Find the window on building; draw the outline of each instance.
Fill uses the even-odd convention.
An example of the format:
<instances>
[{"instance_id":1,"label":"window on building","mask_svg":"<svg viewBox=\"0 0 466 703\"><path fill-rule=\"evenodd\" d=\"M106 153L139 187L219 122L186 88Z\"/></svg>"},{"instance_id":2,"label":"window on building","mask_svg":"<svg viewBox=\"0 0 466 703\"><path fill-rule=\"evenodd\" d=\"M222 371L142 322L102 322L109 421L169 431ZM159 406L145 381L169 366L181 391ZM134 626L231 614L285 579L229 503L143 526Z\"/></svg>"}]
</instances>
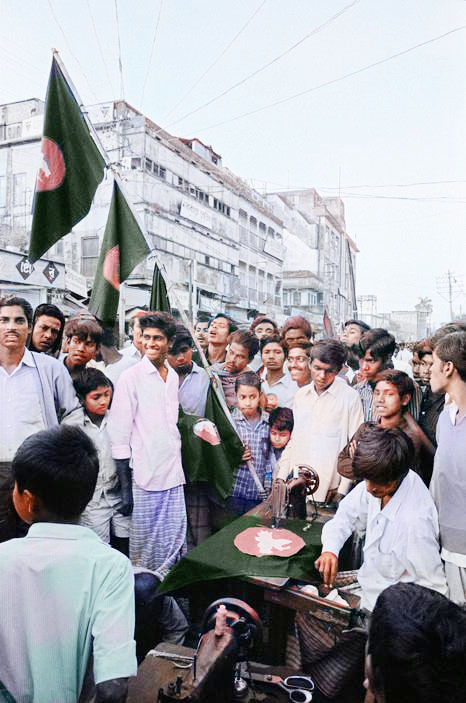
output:
<instances>
[{"instance_id":1,"label":"window on building","mask_svg":"<svg viewBox=\"0 0 466 703\"><path fill-rule=\"evenodd\" d=\"M275 283L275 305L279 307L282 305L282 299L281 301L282 295L282 281L278 279Z\"/></svg>"},{"instance_id":2,"label":"window on building","mask_svg":"<svg viewBox=\"0 0 466 703\"><path fill-rule=\"evenodd\" d=\"M153 174L164 180L166 180L166 169L155 162L153 164Z\"/></svg>"},{"instance_id":3,"label":"window on building","mask_svg":"<svg viewBox=\"0 0 466 703\"><path fill-rule=\"evenodd\" d=\"M13 201L14 205L27 205L25 198L26 198L26 173L19 173L13 175Z\"/></svg>"},{"instance_id":4,"label":"window on building","mask_svg":"<svg viewBox=\"0 0 466 703\"><path fill-rule=\"evenodd\" d=\"M263 222L259 222L259 235L262 239L266 239L266 226Z\"/></svg>"},{"instance_id":5,"label":"window on building","mask_svg":"<svg viewBox=\"0 0 466 703\"><path fill-rule=\"evenodd\" d=\"M0 176L0 207L6 207L6 176Z\"/></svg>"},{"instance_id":6,"label":"window on building","mask_svg":"<svg viewBox=\"0 0 466 703\"><path fill-rule=\"evenodd\" d=\"M251 216L249 221L250 229L251 231L255 232L257 229L257 219Z\"/></svg>"},{"instance_id":7,"label":"window on building","mask_svg":"<svg viewBox=\"0 0 466 703\"><path fill-rule=\"evenodd\" d=\"M144 161L145 165L145 170L150 173L152 173L152 168L153 164L152 160L146 157Z\"/></svg>"},{"instance_id":8,"label":"window on building","mask_svg":"<svg viewBox=\"0 0 466 703\"><path fill-rule=\"evenodd\" d=\"M283 302L284 306L290 305L289 304L289 292L288 290L284 290L283 293Z\"/></svg>"},{"instance_id":9,"label":"window on building","mask_svg":"<svg viewBox=\"0 0 466 703\"><path fill-rule=\"evenodd\" d=\"M301 292L299 291L294 291L293 294L293 305L296 306L300 306L301 304Z\"/></svg>"},{"instance_id":10,"label":"window on building","mask_svg":"<svg viewBox=\"0 0 466 703\"><path fill-rule=\"evenodd\" d=\"M131 169L133 170L140 169L141 167L141 158L139 157L133 157L135 158L131 158Z\"/></svg>"},{"instance_id":11,"label":"window on building","mask_svg":"<svg viewBox=\"0 0 466 703\"><path fill-rule=\"evenodd\" d=\"M89 237L83 237L81 241L82 252L81 257L81 274L89 278L95 275L97 265L99 250L99 236L91 236Z\"/></svg>"}]
</instances>

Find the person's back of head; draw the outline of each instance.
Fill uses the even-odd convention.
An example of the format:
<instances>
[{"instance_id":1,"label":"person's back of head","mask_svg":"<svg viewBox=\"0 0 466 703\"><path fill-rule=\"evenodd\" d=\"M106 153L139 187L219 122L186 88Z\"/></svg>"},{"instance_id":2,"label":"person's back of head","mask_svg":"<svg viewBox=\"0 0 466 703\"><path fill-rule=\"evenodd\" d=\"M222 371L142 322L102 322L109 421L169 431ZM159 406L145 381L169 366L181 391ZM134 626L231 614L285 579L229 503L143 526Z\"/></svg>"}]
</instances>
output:
<instances>
[{"instance_id":1,"label":"person's back of head","mask_svg":"<svg viewBox=\"0 0 466 703\"><path fill-rule=\"evenodd\" d=\"M12 470L16 490L20 497L26 494L30 497L31 512L27 521L31 523L41 521L45 519L49 522L72 522L77 520L92 497L98 476L99 464L97 452L92 440L78 427L69 425L63 425L33 434L25 440L18 449L12 463Z\"/></svg>"},{"instance_id":2,"label":"person's back of head","mask_svg":"<svg viewBox=\"0 0 466 703\"><path fill-rule=\"evenodd\" d=\"M438 592L413 583L399 583L389 587L379 595L370 620L368 647L368 673L369 683L378 703L463 703L466 699L466 612Z\"/></svg>"}]
</instances>

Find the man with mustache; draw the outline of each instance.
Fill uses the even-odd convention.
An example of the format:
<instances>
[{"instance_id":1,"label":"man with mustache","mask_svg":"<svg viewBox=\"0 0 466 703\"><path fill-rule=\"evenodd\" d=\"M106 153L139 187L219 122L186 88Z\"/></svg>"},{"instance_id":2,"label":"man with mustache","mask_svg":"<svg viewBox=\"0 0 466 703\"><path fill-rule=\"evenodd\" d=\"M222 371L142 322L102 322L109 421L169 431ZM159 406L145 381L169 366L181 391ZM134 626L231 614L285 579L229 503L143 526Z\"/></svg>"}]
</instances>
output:
<instances>
[{"instance_id":1,"label":"man with mustache","mask_svg":"<svg viewBox=\"0 0 466 703\"><path fill-rule=\"evenodd\" d=\"M12 295L0 298L0 399L0 495L0 542L16 536L20 522L12 506L11 494L13 486L11 463L17 449L26 438L38 431L56 426L63 415L76 407L78 403L70 377L62 363L47 354L32 352L26 348L26 342L31 332L32 322L32 307L25 299Z\"/></svg>"}]
</instances>

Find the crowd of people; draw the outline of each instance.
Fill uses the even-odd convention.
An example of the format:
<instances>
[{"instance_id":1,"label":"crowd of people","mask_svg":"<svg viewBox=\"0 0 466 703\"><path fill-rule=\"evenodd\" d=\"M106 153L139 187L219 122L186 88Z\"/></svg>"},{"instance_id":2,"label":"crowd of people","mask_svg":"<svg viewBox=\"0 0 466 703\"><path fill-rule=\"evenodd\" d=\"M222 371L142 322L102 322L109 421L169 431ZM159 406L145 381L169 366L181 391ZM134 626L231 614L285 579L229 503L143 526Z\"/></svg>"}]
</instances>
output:
<instances>
[{"instance_id":1,"label":"crowd of people","mask_svg":"<svg viewBox=\"0 0 466 703\"><path fill-rule=\"evenodd\" d=\"M156 598L158 585L183 555L224 525L259 505L277 480L294 486L304 466L312 467L320 479L314 504L335 510L322 532L322 552L315 565L326 585L335 584L341 550L348 539L359 545L358 575L362 613L373 614L368 647L371 662L368 678L377 701L389 703L404 701L458 701L465 672L466 535L466 323L451 322L417 344L398 343L386 329L373 329L358 319L347 320L339 338L316 339L305 317L289 317L281 327L264 314L256 317L248 329L223 313L198 318L192 333L168 313L138 310L130 319L130 342L118 350L114 330L84 311L67 319L55 305L43 304L34 311L23 297L0 298L0 700L41 703L77 701L87 678L90 651L97 701L125 701L126 682L153 643L153 621L165 639L181 643L188 626L186 614L173 597ZM184 467L178 412L204 418L213 376L245 450L235 471L231 495L222 499L208 482L189 482ZM426 662L433 650L445 663L441 697L430 697L423 692L433 670L426 665L394 682L390 672L400 669L398 635L407 661L418 656L419 638L425 638ZM422 613L431 601L445 629L440 641L438 620ZM411 633L405 631L412 612Z\"/></svg>"}]
</instances>

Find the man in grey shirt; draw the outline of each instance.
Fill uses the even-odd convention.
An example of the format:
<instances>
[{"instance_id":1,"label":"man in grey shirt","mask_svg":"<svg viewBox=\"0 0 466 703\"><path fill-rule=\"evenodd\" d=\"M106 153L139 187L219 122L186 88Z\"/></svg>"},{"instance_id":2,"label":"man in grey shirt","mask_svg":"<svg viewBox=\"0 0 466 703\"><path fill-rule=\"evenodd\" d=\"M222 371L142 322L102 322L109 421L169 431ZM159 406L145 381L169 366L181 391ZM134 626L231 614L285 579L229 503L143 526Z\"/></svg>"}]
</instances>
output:
<instances>
[{"instance_id":1,"label":"man in grey shirt","mask_svg":"<svg viewBox=\"0 0 466 703\"><path fill-rule=\"evenodd\" d=\"M441 338L434 349L430 383L433 393L447 393L450 400L440 415L437 426L437 438L438 446L434 461L434 466L430 489L439 513L440 538L442 547L441 556L445 563L445 571L451 600L464 606L466 602L466 523L464 517L466 510L466 332L454 332Z\"/></svg>"}]
</instances>

